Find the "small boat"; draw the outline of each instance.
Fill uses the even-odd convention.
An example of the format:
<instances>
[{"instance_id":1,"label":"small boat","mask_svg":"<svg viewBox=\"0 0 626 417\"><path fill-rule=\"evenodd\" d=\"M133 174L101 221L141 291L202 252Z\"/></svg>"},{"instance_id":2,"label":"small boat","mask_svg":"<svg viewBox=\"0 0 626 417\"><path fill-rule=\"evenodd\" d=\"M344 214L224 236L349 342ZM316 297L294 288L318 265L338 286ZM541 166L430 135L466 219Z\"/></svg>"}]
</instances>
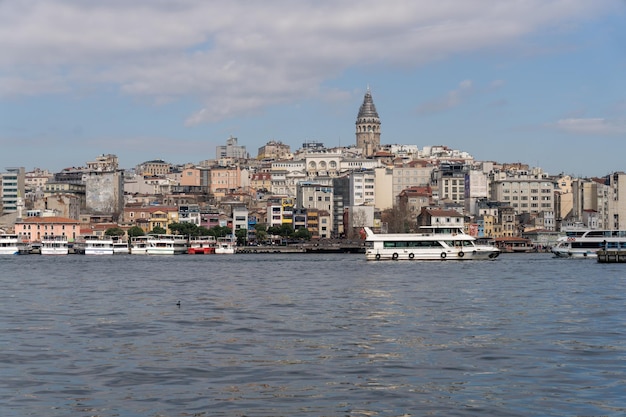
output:
<instances>
[{"instance_id":1,"label":"small boat","mask_svg":"<svg viewBox=\"0 0 626 417\"><path fill-rule=\"evenodd\" d=\"M231 237L221 237L217 239L217 245L215 249L215 254L234 254L236 251L236 241Z\"/></svg>"},{"instance_id":2,"label":"small boat","mask_svg":"<svg viewBox=\"0 0 626 417\"><path fill-rule=\"evenodd\" d=\"M17 234L0 234L0 255L12 255L25 254L29 252L28 242L19 235Z\"/></svg>"},{"instance_id":3,"label":"small boat","mask_svg":"<svg viewBox=\"0 0 626 417\"><path fill-rule=\"evenodd\" d=\"M45 255L67 255L69 252L69 243L67 237L63 236L46 236L42 239L40 251L40 254Z\"/></svg>"},{"instance_id":4,"label":"small boat","mask_svg":"<svg viewBox=\"0 0 626 417\"><path fill-rule=\"evenodd\" d=\"M558 239L556 244L551 251L556 257L563 258L592 258L597 259L597 252L600 250L626 250L626 230L615 230L574 229L566 231L566 235Z\"/></svg>"},{"instance_id":5,"label":"small boat","mask_svg":"<svg viewBox=\"0 0 626 417\"><path fill-rule=\"evenodd\" d=\"M131 238L130 249L130 254L143 254L143 255L147 254L148 244L148 236L137 236Z\"/></svg>"},{"instance_id":6,"label":"small boat","mask_svg":"<svg viewBox=\"0 0 626 417\"><path fill-rule=\"evenodd\" d=\"M158 235L148 235L147 244L148 242L147 253L149 255L169 255L186 254L188 250L188 241L185 236L179 235L160 234Z\"/></svg>"},{"instance_id":7,"label":"small boat","mask_svg":"<svg viewBox=\"0 0 626 417\"><path fill-rule=\"evenodd\" d=\"M375 234L369 227L364 228L366 235L366 260L370 261L377 260L485 260L498 258L500 250L492 245L477 244L476 238L467 234L461 228L433 226L421 228L427 233L401 234Z\"/></svg>"},{"instance_id":8,"label":"small boat","mask_svg":"<svg viewBox=\"0 0 626 417\"><path fill-rule=\"evenodd\" d=\"M216 249L217 242L214 236L201 236L199 237L194 237L190 238L189 243L188 254L214 254Z\"/></svg>"}]
</instances>

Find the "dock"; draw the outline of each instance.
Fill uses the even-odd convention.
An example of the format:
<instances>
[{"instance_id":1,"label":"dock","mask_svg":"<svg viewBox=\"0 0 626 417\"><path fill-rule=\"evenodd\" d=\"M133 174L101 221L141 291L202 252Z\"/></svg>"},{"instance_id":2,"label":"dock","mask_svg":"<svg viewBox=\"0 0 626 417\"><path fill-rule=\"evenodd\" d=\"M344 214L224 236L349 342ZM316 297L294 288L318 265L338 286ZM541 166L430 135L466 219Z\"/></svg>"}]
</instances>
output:
<instances>
[{"instance_id":1,"label":"dock","mask_svg":"<svg viewBox=\"0 0 626 417\"><path fill-rule=\"evenodd\" d=\"M606 250L599 250L597 253L597 259L598 263L626 263L626 250L616 249L610 249Z\"/></svg>"}]
</instances>

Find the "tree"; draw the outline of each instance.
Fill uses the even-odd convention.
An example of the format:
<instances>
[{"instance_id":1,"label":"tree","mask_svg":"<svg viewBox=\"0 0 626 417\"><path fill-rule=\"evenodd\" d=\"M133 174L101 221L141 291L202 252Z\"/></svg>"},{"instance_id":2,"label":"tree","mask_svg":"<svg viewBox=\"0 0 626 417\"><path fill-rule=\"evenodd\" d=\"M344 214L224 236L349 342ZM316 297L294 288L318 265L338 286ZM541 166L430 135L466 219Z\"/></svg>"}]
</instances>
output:
<instances>
[{"instance_id":1,"label":"tree","mask_svg":"<svg viewBox=\"0 0 626 417\"><path fill-rule=\"evenodd\" d=\"M237 230L235 234L237 239L237 245L245 246L247 239L247 229L242 228L242 229Z\"/></svg>"},{"instance_id":2,"label":"tree","mask_svg":"<svg viewBox=\"0 0 626 417\"><path fill-rule=\"evenodd\" d=\"M167 230L159 226L157 226L153 228L153 230L148 234L166 234L167 232Z\"/></svg>"},{"instance_id":3,"label":"tree","mask_svg":"<svg viewBox=\"0 0 626 417\"><path fill-rule=\"evenodd\" d=\"M387 224L387 233L408 233L411 228L411 223L409 219L408 213L405 207L394 205L393 208L385 210L381 213L381 218L382 222Z\"/></svg>"},{"instance_id":4,"label":"tree","mask_svg":"<svg viewBox=\"0 0 626 417\"><path fill-rule=\"evenodd\" d=\"M255 233L256 241L260 243L264 243L267 238L268 233L267 232L267 228L266 224L262 223L257 223L255 226Z\"/></svg>"},{"instance_id":5,"label":"tree","mask_svg":"<svg viewBox=\"0 0 626 417\"><path fill-rule=\"evenodd\" d=\"M122 236L126 233L121 228L117 227L113 227L106 230L105 233L106 236Z\"/></svg>"},{"instance_id":6,"label":"tree","mask_svg":"<svg viewBox=\"0 0 626 417\"><path fill-rule=\"evenodd\" d=\"M199 236L198 226L194 223L186 222L175 223L169 224L169 228L172 233L177 234L188 236Z\"/></svg>"},{"instance_id":7,"label":"tree","mask_svg":"<svg viewBox=\"0 0 626 417\"><path fill-rule=\"evenodd\" d=\"M294 231L293 227L289 224L282 224L279 228L279 232L278 234L283 237L289 237L293 235Z\"/></svg>"},{"instance_id":8,"label":"tree","mask_svg":"<svg viewBox=\"0 0 626 417\"><path fill-rule=\"evenodd\" d=\"M224 226L214 226L213 228L209 229L209 235L216 237L224 237L228 235L232 234L232 230L228 227Z\"/></svg>"},{"instance_id":9,"label":"tree","mask_svg":"<svg viewBox=\"0 0 626 417\"><path fill-rule=\"evenodd\" d=\"M312 236L312 234L308 229L303 227L296 230L293 235L294 238L299 239L310 240Z\"/></svg>"},{"instance_id":10,"label":"tree","mask_svg":"<svg viewBox=\"0 0 626 417\"><path fill-rule=\"evenodd\" d=\"M199 226L197 232L198 232L198 236L210 236L210 230L203 226Z\"/></svg>"},{"instance_id":11,"label":"tree","mask_svg":"<svg viewBox=\"0 0 626 417\"><path fill-rule=\"evenodd\" d=\"M141 227L137 226L132 226L127 232L127 233L130 238L140 236L146 235L143 229Z\"/></svg>"}]
</instances>

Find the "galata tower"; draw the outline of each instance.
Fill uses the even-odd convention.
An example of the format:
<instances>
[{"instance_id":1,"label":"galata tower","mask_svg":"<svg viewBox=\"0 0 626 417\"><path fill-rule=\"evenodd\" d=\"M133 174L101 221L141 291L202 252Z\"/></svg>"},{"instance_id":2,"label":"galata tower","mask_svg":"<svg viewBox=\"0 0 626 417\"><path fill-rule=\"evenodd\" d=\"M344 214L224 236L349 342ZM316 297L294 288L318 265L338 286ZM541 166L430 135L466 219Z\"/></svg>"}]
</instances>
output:
<instances>
[{"instance_id":1,"label":"galata tower","mask_svg":"<svg viewBox=\"0 0 626 417\"><path fill-rule=\"evenodd\" d=\"M381 123L373 101L369 86L364 97L363 103L360 107L356 122L356 146L363 150L363 156L371 156L377 151L380 146L380 127Z\"/></svg>"}]
</instances>

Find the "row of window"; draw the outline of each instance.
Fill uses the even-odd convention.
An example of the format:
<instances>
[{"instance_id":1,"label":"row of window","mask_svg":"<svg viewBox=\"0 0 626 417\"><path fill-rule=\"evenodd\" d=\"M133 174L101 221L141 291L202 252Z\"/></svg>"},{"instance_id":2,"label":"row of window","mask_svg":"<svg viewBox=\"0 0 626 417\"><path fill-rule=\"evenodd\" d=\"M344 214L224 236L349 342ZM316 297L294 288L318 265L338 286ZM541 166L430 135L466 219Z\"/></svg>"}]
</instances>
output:
<instances>
[{"instance_id":1,"label":"row of window","mask_svg":"<svg viewBox=\"0 0 626 417\"><path fill-rule=\"evenodd\" d=\"M54 230L58 225L57 226L53 225L49 225L45 224L44 226L43 224L43 230ZM23 226L25 230L31 230L35 228L31 226L35 226L36 225L27 224ZM37 224L36 230L41 230L42 228L40 224ZM72 224L71 229L72 230L76 230L77 226ZM61 225L61 230L66 230L66 226L65 225Z\"/></svg>"}]
</instances>

